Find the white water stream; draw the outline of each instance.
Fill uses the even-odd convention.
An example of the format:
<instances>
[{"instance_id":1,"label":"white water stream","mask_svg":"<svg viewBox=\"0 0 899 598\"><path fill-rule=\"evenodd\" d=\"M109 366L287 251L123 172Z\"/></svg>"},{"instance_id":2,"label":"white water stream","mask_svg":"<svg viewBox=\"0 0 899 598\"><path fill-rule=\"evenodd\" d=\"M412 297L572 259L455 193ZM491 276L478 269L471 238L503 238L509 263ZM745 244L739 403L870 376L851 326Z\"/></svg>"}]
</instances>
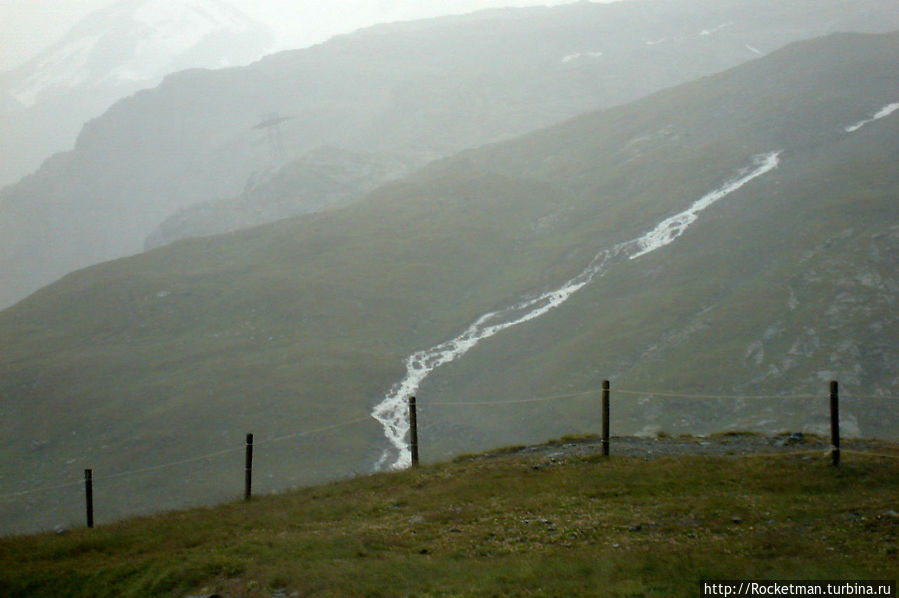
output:
<instances>
[{"instance_id":1,"label":"white water stream","mask_svg":"<svg viewBox=\"0 0 899 598\"><path fill-rule=\"evenodd\" d=\"M845 132L849 133L853 132L874 121L888 116L899 109L899 101L885 106L871 117L860 121L844 128Z\"/></svg>"},{"instance_id":2,"label":"white water stream","mask_svg":"<svg viewBox=\"0 0 899 598\"><path fill-rule=\"evenodd\" d=\"M405 359L406 374L373 410L372 415L382 426L391 447L384 452L376 466L379 470L387 466L398 469L410 466L411 458L406 437L408 433L408 397L414 395L422 382L432 371L464 355L479 342L509 328L540 317L562 304L596 277L604 274L614 259L623 256L634 259L669 244L682 234L698 217L698 213L752 180L778 167L780 151L756 156L752 167L696 201L687 209L664 220L651 230L639 237L616 245L597 254L584 270L558 288L502 309L484 314L456 337L427 349L417 351Z\"/></svg>"}]
</instances>

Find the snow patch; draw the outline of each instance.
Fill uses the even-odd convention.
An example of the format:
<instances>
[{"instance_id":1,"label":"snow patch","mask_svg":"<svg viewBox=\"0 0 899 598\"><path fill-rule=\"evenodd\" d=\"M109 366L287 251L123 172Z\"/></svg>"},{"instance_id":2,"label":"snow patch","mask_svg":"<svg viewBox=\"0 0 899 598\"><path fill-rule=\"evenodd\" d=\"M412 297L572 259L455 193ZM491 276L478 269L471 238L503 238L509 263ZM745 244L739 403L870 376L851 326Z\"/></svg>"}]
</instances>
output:
<instances>
[{"instance_id":1,"label":"snow patch","mask_svg":"<svg viewBox=\"0 0 899 598\"><path fill-rule=\"evenodd\" d=\"M91 25L91 34L71 39L53 49L36 63L30 75L10 92L24 106L33 106L44 92L99 84L107 81L118 82L153 82L174 69L183 67L177 60L215 33L230 33L242 36L251 30L251 22L238 11L216 0L145 0L132 7L126 5L109 11ZM114 44L115 63L110 66L109 44ZM118 36L131 41L122 46ZM94 50L103 47L106 57ZM215 66L203 64L193 66Z\"/></svg>"},{"instance_id":2,"label":"snow patch","mask_svg":"<svg viewBox=\"0 0 899 598\"><path fill-rule=\"evenodd\" d=\"M711 35L721 30L729 27L734 24L731 22L727 22L719 25L711 29L704 29L698 33L701 36L706 36Z\"/></svg>"},{"instance_id":3,"label":"snow patch","mask_svg":"<svg viewBox=\"0 0 899 598\"><path fill-rule=\"evenodd\" d=\"M59 87L72 88L84 82L88 78L87 66L91 53L101 37L100 35L84 37L64 46L53 52L38 64L32 74L20 85L12 90L11 94L22 104L28 107L33 106L41 92L48 88Z\"/></svg>"},{"instance_id":4,"label":"snow patch","mask_svg":"<svg viewBox=\"0 0 899 598\"><path fill-rule=\"evenodd\" d=\"M133 21L146 29L151 33L138 41L129 60L111 72L111 76L123 81L137 81L150 80L170 70L174 58L187 52L208 36L217 32L228 31L239 33L247 30L247 23L228 13L219 5L201 0L173 3L167 0L150 0L137 9L133 16Z\"/></svg>"},{"instance_id":5,"label":"snow patch","mask_svg":"<svg viewBox=\"0 0 899 598\"><path fill-rule=\"evenodd\" d=\"M219 28L243 31L247 28L247 23L228 11L226 6L206 0L182 0L178 2L172 2L168 0L148 0L134 12L134 20L161 31L188 23L201 23L204 28Z\"/></svg>"},{"instance_id":6,"label":"snow patch","mask_svg":"<svg viewBox=\"0 0 899 598\"><path fill-rule=\"evenodd\" d=\"M791 286L787 289L789 290L788 303L788 307L790 311L794 311L798 307L799 303L794 290Z\"/></svg>"},{"instance_id":7,"label":"snow patch","mask_svg":"<svg viewBox=\"0 0 899 598\"><path fill-rule=\"evenodd\" d=\"M748 346L745 352L743 359L744 363L751 361L757 366L760 366L764 361L764 350L762 342L758 341L755 341Z\"/></svg>"},{"instance_id":8,"label":"snow patch","mask_svg":"<svg viewBox=\"0 0 899 598\"><path fill-rule=\"evenodd\" d=\"M538 318L563 304L578 291L603 274L622 256L628 255L632 260L671 243L696 219L698 213L755 178L777 168L780 152L772 152L754 159L755 168L747 174L729 182L698 200L688 209L663 221L649 232L638 238L618 244L595 255L587 267L560 287L502 309L484 314L456 337L427 349L415 352L405 359L406 374L373 410L372 417L380 423L392 448L385 450L375 467L379 469L386 467L398 469L411 465L411 456L406 438L409 428L407 413L407 399L414 394L428 375L434 370L463 356L481 341L509 328Z\"/></svg>"},{"instance_id":9,"label":"snow patch","mask_svg":"<svg viewBox=\"0 0 899 598\"><path fill-rule=\"evenodd\" d=\"M745 47L750 51L758 55L762 55L763 53L759 50L753 46L746 44Z\"/></svg>"},{"instance_id":10,"label":"snow patch","mask_svg":"<svg viewBox=\"0 0 899 598\"><path fill-rule=\"evenodd\" d=\"M899 102L895 103L892 103L885 106L871 117L844 128L845 132L849 133L853 132L874 121L888 116L899 109Z\"/></svg>"},{"instance_id":11,"label":"snow patch","mask_svg":"<svg viewBox=\"0 0 899 598\"><path fill-rule=\"evenodd\" d=\"M604 54L598 50L593 52L575 53L567 55L561 59L561 63L566 63L583 58L596 58L600 57Z\"/></svg>"}]
</instances>

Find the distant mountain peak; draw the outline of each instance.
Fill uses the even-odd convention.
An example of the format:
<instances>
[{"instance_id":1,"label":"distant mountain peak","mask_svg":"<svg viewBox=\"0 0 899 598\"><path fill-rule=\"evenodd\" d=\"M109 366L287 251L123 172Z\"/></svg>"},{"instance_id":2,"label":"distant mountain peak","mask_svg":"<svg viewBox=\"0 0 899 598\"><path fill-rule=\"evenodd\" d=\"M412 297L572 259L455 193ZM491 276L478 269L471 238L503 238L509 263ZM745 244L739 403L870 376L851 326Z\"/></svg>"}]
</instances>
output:
<instances>
[{"instance_id":1,"label":"distant mountain peak","mask_svg":"<svg viewBox=\"0 0 899 598\"><path fill-rule=\"evenodd\" d=\"M91 14L76 26L59 42L18 69L18 75L12 83L9 92L23 106L32 106L49 95L65 93L77 87L142 83L153 84L167 73L191 67L213 68L247 63L258 58L268 49L273 36L268 29L222 0L126 0Z\"/></svg>"}]
</instances>

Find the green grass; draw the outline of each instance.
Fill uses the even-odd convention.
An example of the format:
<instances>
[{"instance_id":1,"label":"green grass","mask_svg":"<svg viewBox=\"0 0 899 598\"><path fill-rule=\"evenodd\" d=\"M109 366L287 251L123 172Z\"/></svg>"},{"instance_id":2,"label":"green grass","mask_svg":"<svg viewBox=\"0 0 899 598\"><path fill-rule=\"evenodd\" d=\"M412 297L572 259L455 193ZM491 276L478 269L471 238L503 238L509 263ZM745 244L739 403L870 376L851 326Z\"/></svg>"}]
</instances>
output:
<instances>
[{"instance_id":1,"label":"green grass","mask_svg":"<svg viewBox=\"0 0 899 598\"><path fill-rule=\"evenodd\" d=\"M899 493L899 462L849 454L837 470L824 459L680 457L648 462L629 458L575 457L554 461L505 453L488 458L459 460L396 473L374 475L250 501L135 519L65 534L12 537L0 540L0 594L22 596L175 596L217 592L225 596L269 596L277 588L303 596L500 596L513 595L696 596L702 578L890 579L899 571L899 518L895 517L895 498Z\"/></svg>"}]
</instances>

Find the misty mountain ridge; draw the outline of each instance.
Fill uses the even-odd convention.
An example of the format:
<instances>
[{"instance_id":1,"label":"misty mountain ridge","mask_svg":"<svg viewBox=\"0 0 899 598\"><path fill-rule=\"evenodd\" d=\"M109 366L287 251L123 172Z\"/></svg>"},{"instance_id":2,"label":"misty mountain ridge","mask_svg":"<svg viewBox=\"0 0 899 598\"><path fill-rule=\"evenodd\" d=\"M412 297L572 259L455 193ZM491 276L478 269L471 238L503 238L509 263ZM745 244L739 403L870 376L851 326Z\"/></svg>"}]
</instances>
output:
<instances>
[{"instance_id":1,"label":"misty mountain ridge","mask_svg":"<svg viewBox=\"0 0 899 598\"><path fill-rule=\"evenodd\" d=\"M263 224L298 215L337 207L364 195L382 184L402 177L411 171L408 161L383 154L370 154L325 146L312 150L307 154L282 166L275 161L269 168L263 168L251 174L241 194L228 199L203 202L177 211L168 217L146 238L145 249L151 249L187 237L217 234Z\"/></svg>"},{"instance_id":2,"label":"misty mountain ridge","mask_svg":"<svg viewBox=\"0 0 899 598\"><path fill-rule=\"evenodd\" d=\"M652 92L750 60L794 40L843 29L884 31L899 25L891 0L865 0L848 8L840 2L732 2L627 2L611 4L580 3L552 8L502 10L369 28L304 50L276 54L246 68L182 72L119 103L83 128L74 150L49 159L38 172L0 192L1 305L8 305L72 269L130 254L186 236L226 231L348 202L361 191L462 149L509 138L596 108L629 102ZM297 189L276 200L244 192L271 175L284 182L304 168L296 165L276 176L278 169L327 146L347 155L368 156L351 169L365 169L369 160L394 164L390 169L372 168L367 182L337 176L331 185L299 191L305 180L296 178ZM258 128L271 113L285 119L274 130Z\"/></svg>"},{"instance_id":3,"label":"misty mountain ridge","mask_svg":"<svg viewBox=\"0 0 899 598\"><path fill-rule=\"evenodd\" d=\"M122 83L135 81L144 84L158 81L163 75L197 65L217 67L240 64L252 56L236 54L243 49L228 46L229 37L260 26L228 5L214 0L175 3L158 0L133 0L112 5L108 10L92 14L73 29L65 38L19 69L22 73L7 93L27 108L50 95L62 94L80 86L95 87L111 80ZM218 47L212 50L203 47L213 45L212 36L220 36Z\"/></svg>"},{"instance_id":4,"label":"misty mountain ridge","mask_svg":"<svg viewBox=\"0 0 899 598\"><path fill-rule=\"evenodd\" d=\"M222 0L124 0L93 12L75 26L59 41L21 66L0 76L0 132L4 141L1 157L0 184L10 184L36 168L53 153L70 149L85 122L100 115L116 101L141 89L155 86L169 73L190 68L218 68L243 65L260 58L273 42L272 32Z\"/></svg>"},{"instance_id":5,"label":"misty mountain ridge","mask_svg":"<svg viewBox=\"0 0 899 598\"><path fill-rule=\"evenodd\" d=\"M795 44L733 69L516 138L459 153L378 189L348 205L234 233L191 239L73 273L1 313L0 393L3 463L18 463L16 471L0 471L0 493L67 483L89 466L108 473L149 467L238 446L247 430L264 439L296 438L267 444L261 492L319 481L349 471L368 472L392 446L371 413L404 377L408 357L456 338L485 317L568 287L606 251L646 235L704 198L721 196L666 243L647 253L623 253L547 312L479 341L460 357L431 371L418 387L423 458L433 459L495 446L597 430L596 391L604 378L613 380L613 434L741 429L816 431L827 425L826 390L828 379L841 380L843 429L847 435L894 437L897 358L899 226L896 213L898 113L886 108L899 101L899 33L881 35L842 34ZM181 471L150 472L111 483L108 516L225 499L231 494L232 463L214 459ZM44 527L81 517L62 493L41 493L1 504L13 529ZM352 433L297 437L298 432L353 421ZM532 401L489 406L483 402L563 396L565 401ZM774 154L776 164L743 181Z\"/></svg>"}]
</instances>

